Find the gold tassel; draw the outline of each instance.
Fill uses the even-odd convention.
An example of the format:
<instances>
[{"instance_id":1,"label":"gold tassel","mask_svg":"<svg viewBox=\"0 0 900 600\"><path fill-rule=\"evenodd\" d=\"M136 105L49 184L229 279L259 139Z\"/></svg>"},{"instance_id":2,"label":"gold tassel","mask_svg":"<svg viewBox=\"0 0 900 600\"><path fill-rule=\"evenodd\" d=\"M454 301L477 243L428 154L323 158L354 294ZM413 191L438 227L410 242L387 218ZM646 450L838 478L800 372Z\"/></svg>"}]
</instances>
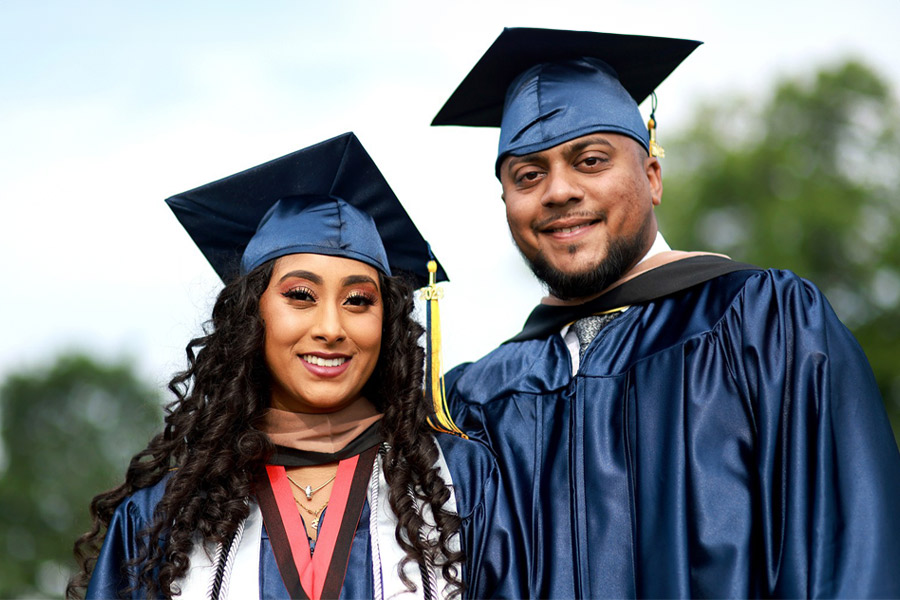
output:
<instances>
[{"instance_id":1,"label":"gold tassel","mask_svg":"<svg viewBox=\"0 0 900 600\"><path fill-rule=\"evenodd\" d=\"M647 124L649 136L649 155L653 157L663 158L665 155L665 150L657 143L656 134L657 125L655 115L655 111L657 107L657 98L655 92L651 92L651 99L652 105L651 114Z\"/></svg>"},{"instance_id":2,"label":"gold tassel","mask_svg":"<svg viewBox=\"0 0 900 600\"><path fill-rule=\"evenodd\" d=\"M428 423L433 429L468 439L467 435L462 432L453 421L447 406L441 360L441 333L438 301L443 295L443 290L437 287L436 282L437 263L432 260L427 263L429 275L429 286L423 289L422 297L426 302L426 353L425 394L426 398L430 395L433 413L428 419Z\"/></svg>"},{"instance_id":3,"label":"gold tassel","mask_svg":"<svg viewBox=\"0 0 900 600\"><path fill-rule=\"evenodd\" d=\"M654 118L651 117L648 121L648 129L650 138L649 147L649 152L650 156L661 158L665 157L665 149L659 145L656 140L656 124Z\"/></svg>"}]
</instances>

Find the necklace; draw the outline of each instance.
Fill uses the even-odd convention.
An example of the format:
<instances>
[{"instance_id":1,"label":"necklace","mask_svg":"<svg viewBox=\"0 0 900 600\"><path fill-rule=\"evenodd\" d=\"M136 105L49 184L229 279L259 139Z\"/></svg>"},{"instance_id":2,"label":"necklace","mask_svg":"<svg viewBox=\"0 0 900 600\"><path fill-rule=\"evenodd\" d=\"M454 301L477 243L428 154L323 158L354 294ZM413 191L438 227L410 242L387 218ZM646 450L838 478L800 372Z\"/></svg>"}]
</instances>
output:
<instances>
[{"instance_id":1,"label":"necklace","mask_svg":"<svg viewBox=\"0 0 900 600\"><path fill-rule=\"evenodd\" d=\"M307 500L312 500L312 495L318 491L322 489L330 483L336 478L336 474L329 479L321 485L314 489L309 485L303 486L294 481L290 476L286 475L287 479L294 485L299 489L305 493Z\"/></svg>"},{"instance_id":2,"label":"necklace","mask_svg":"<svg viewBox=\"0 0 900 600\"><path fill-rule=\"evenodd\" d=\"M304 506L295 498L295 502L297 506L315 518L310 524L313 529L317 531L319 523L321 518L320 515L323 510L327 507L328 501L325 502L321 507L314 511Z\"/></svg>"}]
</instances>

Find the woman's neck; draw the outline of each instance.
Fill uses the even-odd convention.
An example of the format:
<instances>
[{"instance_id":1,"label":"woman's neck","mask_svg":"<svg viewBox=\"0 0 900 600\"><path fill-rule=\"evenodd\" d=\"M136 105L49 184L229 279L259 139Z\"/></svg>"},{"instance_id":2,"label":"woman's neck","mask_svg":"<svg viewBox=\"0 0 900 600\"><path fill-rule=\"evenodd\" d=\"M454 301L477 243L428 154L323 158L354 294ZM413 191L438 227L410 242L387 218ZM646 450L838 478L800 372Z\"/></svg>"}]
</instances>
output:
<instances>
[{"instance_id":1,"label":"woman's neck","mask_svg":"<svg viewBox=\"0 0 900 600\"><path fill-rule=\"evenodd\" d=\"M383 416L372 403L363 396L344 408L334 413L296 413L270 407L265 415L261 428L274 444L300 450L325 453L333 453L341 450Z\"/></svg>"}]
</instances>

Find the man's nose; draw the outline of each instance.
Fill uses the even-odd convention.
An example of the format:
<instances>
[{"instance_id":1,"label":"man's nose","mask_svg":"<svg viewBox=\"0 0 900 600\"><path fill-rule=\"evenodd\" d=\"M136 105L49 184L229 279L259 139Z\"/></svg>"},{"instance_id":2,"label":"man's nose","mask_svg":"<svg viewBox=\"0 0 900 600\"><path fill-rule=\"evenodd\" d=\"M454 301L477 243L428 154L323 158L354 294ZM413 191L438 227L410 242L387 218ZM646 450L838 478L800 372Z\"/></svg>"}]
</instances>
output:
<instances>
[{"instance_id":1,"label":"man's nose","mask_svg":"<svg viewBox=\"0 0 900 600\"><path fill-rule=\"evenodd\" d=\"M557 206L573 202L580 202L584 197L584 193L582 188L577 181L577 174L568 169L553 166L547 170L544 193L542 197L542 203L546 206Z\"/></svg>"}]
</instances>

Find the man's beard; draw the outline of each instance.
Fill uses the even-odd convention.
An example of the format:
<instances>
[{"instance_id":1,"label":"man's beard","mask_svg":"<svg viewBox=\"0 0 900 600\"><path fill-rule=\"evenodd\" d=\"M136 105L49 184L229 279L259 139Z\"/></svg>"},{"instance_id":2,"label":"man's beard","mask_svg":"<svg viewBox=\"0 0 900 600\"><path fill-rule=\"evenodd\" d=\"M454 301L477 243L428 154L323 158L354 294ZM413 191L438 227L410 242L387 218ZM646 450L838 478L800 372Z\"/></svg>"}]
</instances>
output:
<instances>
[{"instance_id":1,"label":"man's beard","mask_svg":"<svg viewBox=\"0 0 900 600\"><path fill-rule=\"evenodd\" d=\"M652 222L649 218L634 236L616 238L609 243L606 257L595 266L583 272L571 274L565 273L552 266L540 251L532 261L525 257L533 273L546 284L550 293L561 300L571 300L596 295L620 279L631 267L637 263L647 250L645 246L648 230Z\"/></svg>"}]
</instances>

